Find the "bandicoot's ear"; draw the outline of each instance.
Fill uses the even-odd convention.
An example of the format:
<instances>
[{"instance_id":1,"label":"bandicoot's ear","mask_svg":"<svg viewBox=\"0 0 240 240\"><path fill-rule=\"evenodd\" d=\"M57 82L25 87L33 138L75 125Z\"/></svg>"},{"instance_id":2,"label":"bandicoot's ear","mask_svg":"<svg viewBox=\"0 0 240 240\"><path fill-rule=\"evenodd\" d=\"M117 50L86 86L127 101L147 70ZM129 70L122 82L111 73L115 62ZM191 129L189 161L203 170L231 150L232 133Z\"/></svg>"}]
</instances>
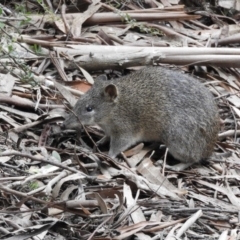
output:
<instances>
[{"instance_id":1,"label":"bandicoot's ear","mask_svg":"<svg viewBox=\"0 0 240 240\"><path fill-rule=\"evenodd\" d=\"M118 90L116 86L117 85L111 84L109 84L109 85L105 87L104 91L104 95L109 99L113 101L117 98L118 94Z\"/></svg>"}]
</instances>

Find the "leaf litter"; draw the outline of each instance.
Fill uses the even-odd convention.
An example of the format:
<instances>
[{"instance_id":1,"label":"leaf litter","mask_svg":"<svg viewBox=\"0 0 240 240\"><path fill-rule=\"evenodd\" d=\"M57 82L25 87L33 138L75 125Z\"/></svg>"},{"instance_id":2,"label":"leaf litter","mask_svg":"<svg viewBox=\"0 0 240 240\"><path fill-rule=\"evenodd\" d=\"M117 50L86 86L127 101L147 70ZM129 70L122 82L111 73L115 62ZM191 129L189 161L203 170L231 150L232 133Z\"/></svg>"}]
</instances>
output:
<instances>
[{"instance_id":1,"label":"leaf litter","mask_svg":"<svg viewBox=\"0 0 240 240\"><path fill-rule=\"evenodd\" d=\"M0 64L0 179L1 215L0 239L143 239L210 239L215 240L240 239L239 223L240 197L240 137L240 102L239 89L240 85L239 14L240 6L232 1L218 1L218 5L212 1L181 1L176 0L158 1L95 1L70 1L63 4L56 1L6 1L0 4L1 55ZM107 156L108 144L98 149L95 143L105 135L98 126L85 127L83 131L63 130L61 124L78 98L88 90L98 76L104 74L109 78L121 76L137 69L141 66L154 64L178 65L182 70L199 77L215 96L221 117L221 129L215 151L217 157L205 164L194 165L184 170L175 171L168 165L175 165L176 161L170 157L165 147L150 143L141 143L124 152L118 160L111 159Z\"/></svg>"}]
</instances>

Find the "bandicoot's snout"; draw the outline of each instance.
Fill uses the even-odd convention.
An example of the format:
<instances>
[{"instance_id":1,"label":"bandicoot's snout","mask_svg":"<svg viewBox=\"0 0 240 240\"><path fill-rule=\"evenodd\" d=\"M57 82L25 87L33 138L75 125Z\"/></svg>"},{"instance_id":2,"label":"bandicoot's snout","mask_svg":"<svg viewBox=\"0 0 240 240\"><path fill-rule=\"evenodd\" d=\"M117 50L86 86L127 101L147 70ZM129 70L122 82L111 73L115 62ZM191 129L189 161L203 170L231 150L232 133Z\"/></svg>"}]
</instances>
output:
<instances>
[{"instance_id":1,"label":"bandicoot's snout","mask_svg":"<svg viewBox=\"0 0 240 240\"><path fill-rule=\"evenodd\" d=\"M65 129L81 129L81 125L79 121L75 115L71 113L71 114L68 115L65 120L62 124L62 128Z\"/></svg>"}]
</instances>

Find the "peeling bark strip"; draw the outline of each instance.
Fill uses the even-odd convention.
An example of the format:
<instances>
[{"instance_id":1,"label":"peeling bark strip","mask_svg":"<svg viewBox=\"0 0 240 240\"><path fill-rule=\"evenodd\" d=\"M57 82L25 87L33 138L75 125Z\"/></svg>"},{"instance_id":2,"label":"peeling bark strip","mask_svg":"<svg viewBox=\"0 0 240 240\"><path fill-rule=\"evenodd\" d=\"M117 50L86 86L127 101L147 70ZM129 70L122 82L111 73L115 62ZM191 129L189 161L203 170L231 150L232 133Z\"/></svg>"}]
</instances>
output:
<instances>
[{"instance_id":1,"label":"peeling bark strip","mask_svg":"<svg viewBox=\"0 0 240 240\"><path fill-rule=\"evenodd\" d=\"M165 21L188 20L196 20L200 18L202 16L198 15L192 15L188 14L183 11L175 11L177 12L162 10L158 10L158 12L152 13L133 13L123 12L119 11L119 13L107 12L99 13L95 13L87 19L84 17L82 13L65 14L66 21L67 20L69 20L82 18L87 20L82 24L85 25L91 25L108 23L112 22L117 23L122 23L126 17L129 19L133 19L137 21ZM43 24L44 23L53 21L50 19L52 19L50 15L45 15L44 17L36 15L31 15L28 17L30 17L32 21L37 21L41 20ZM60 15L56 14L56 19L60 17ZM61 22L59 21L57 20L57 22ZM96 8L93 9L96 10Z\"/></svg>"},{"instance_id":2,"label":"peeling bark strip","mask_svg":"<svg viewBox=\"0 0 240 240\"><path fill-rule=\"evenodd\" d=\"M87 25L100 24L108 22L122 22L126 14L127 15L131 18L129 19L134 19L138 21L147 21L168 20L166 21L175 20L190 20L199 19L201 15L191 15L187 14L184 12L169 12L147 13L140 13L142 14L134 13L124 13L120 12L119 14L117 13L97 13L93 15L93 16L86 20L85 24ZM69 14L69 17L74 16L74 14Z\"/></svg>"},{"instance_id":3,"label":"peeling bark strip","mask_svg":"<svg viewBox=\"0 0 240 240\"><path fill-rule=\"evenodd\" d=\"M60 56L68 54L74 58L74 65L69 61L69 68L73 69L77 68L75 64L79 64L83 68L89 70L112 69L110 68L118 69L136 66L140 66L151 65L155 63L163 63L181 65L200 65L202 66L211 65L219 67L240 67L240 49L218 48L191 48L185 47L173 48L151 47L146 47L112 46L103 46L99 47L98 45L80 45L76 46L70 46L75 49L56 47L54 48Z\"/></svg>"}]
</instances>

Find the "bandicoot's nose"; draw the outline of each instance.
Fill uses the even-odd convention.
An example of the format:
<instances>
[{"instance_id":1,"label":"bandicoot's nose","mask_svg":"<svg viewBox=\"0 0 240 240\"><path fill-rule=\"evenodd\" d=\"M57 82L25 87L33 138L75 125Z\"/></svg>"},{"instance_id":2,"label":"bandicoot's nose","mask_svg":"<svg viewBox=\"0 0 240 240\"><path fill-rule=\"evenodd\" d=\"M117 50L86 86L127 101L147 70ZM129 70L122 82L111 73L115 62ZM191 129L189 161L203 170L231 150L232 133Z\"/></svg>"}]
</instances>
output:
<instances>
[{"instance_id":1,"label":"bandicoot's nose","mask_svg":"<svg viewBox=\"0 0 240 240\"><path fill-rule=\"evenodd\" d=\"M61 124L62 129L81 129L81 125L78 119L73 114L69 114L65 119L62 124L62 126Z\"/></svg>"}]
</instances>

